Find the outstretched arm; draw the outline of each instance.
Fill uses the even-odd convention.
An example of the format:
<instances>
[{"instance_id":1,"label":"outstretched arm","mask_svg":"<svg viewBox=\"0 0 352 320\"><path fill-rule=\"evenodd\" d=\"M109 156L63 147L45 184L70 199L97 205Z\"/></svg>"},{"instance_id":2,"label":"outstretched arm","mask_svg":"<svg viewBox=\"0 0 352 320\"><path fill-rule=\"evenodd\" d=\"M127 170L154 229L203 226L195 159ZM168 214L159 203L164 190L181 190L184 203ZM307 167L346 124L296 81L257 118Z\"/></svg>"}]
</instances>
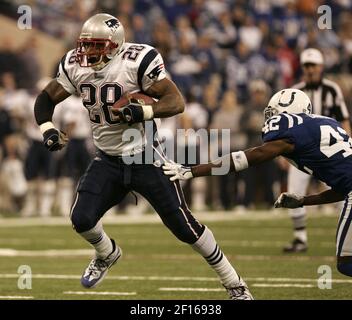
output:
<instances>
[{"instance_id":1,"label":"outstretched arm","mask_svg":"<svg viewBox=\"0 0 352 320\"><path fill-rule=\"evenodd\" d=\"M275 208L296 208L306 206L316 205L323 204L338 202L344 200L345 196L331 189L329 189L318 194L303 196L298 196L294 194L286 193L282 193L274 204Z\"/></svg>"},{"instance_id":2,"label":"outstretched arm","mask_svg":"<svg viewBox=\"0 0 352 320\"><path fill-rule=\"evenodd\" d=\"M263 145L243 151L234 152L218 159L212 162L191 167L187 167L174 163L166 163L163 167L165 175L171 175L170 180L177 180L175 179L185 180L196 177L205 176L209 176L213 174L213 169L225 166L230 164L230 172L244 170L250 166L254 166L267 161L271 160L280 155L284 155L293 151L294 145L285 140L275 140L263 144Z\"/></svg>"},{"instance_id":3,"label":"outstretched arm","mask_svg":"<svg viewBox=\"0 0 352 320\"><path fill-rule=\"evenodd\" d=\"M294 147L293 145L284 140L277 140L275 141L267 142L260 146L245 150L242 154L236 152L229 155L223 157L213 162L192 167L192 173L194 177L205 176L211 175L213 167L219 167L223 165L223 161L230 161L230 171L240 171L241 164L236 165L236 154L238 154L238 161L243 163L242 167L254 166L273 159L278 156L292 151ZM233 159L228 159L231 157Z\"/></svg>"},{"instance_id":4,"label":"outstretched arm","mask_svg":"<svg viewBox=\"0 0 352 320\"><path fill-rule=\"evenodd\" d=\"M325 191L318 194L305 196L303 200L303 206L308 206L322 204L332 203L341 201L345 199L345 196L331 189Z\"/></svg>"}]
</instances>

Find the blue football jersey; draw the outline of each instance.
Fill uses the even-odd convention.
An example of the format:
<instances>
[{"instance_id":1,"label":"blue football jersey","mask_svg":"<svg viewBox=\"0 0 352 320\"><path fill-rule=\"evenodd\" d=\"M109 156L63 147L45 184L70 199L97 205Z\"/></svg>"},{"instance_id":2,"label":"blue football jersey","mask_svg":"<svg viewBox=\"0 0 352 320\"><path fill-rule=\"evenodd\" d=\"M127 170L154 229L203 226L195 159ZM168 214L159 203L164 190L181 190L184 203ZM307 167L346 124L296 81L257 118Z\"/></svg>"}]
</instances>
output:
<instances>
[{"instance_id":1,"label":"blue football jersey","mask_svg":"<svg viewBox=\"0 0 352 320\"><path fill-rule=\"evenodd\" d=\"M352 190L352 140L342 128L336 120L324 116L300 114L290 114L282 113L282 114L272 117L266 121L262 131L263 142L265 142L282 139L286 139L295 145L294 152L283 155L287 158L302 171L312 175L318 179L324 182L337 192L346 195Z\"/></svg>"}]
</instances>

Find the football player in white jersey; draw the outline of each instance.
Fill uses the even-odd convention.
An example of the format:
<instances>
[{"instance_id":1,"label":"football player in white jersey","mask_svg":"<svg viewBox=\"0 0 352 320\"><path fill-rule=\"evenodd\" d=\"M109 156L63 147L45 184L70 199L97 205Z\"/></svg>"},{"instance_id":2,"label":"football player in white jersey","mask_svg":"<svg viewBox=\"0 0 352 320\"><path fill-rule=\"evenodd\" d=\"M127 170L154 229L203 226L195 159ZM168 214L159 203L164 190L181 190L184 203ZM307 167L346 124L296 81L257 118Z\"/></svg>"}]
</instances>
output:
<instances>
[{"instance_id":1,"label":"football player in white jersey","mask_svg":"<svg viewBox=\"0 0 352 320\"><path fill-rule=\"evenodd\" d=\"M125 43L124 29L119 20L109 14L97 14L87 20L84 24L75 50L69 51L61 61L57 77L38 96L35 106L35 114L37 122L43 134L45 145L51 152L63 148L67 140L65 135L54 127L51 121L55 105L76 92L82 95L83 102L89 113L92 127L94 143L97 148L97 155L80 180L71 212L71 220L76 231L95 248L95 256L82 275L81 282L84 287L92 288L102 281L108 270L121 256L121 249L104 231L100 219L108 209L117 204L131 191L136 191L146 198L158 213L164 223L178 239L188 244L203 257L215 271L232 299L248 300L252 298L247 286L231 265L217 244L211 231L195 219L186 204L179 183L173 183L164 175L159 162L126 164L126 157L140 155L144 158L145 149L148 146L144 131L145 120L170 117L184 111L184 101L181 94L173 82L167 79L162 57L154 48L145 44ZM125 92L141 91L159 100L151 105L144 105L135 100L131 100L114 115L111 110L113 105ZM122 134L132 128L140 131L140 138L124 142ZM162 154L154 147L154 151L163 159Z\"/></svg>"}]
</instances>

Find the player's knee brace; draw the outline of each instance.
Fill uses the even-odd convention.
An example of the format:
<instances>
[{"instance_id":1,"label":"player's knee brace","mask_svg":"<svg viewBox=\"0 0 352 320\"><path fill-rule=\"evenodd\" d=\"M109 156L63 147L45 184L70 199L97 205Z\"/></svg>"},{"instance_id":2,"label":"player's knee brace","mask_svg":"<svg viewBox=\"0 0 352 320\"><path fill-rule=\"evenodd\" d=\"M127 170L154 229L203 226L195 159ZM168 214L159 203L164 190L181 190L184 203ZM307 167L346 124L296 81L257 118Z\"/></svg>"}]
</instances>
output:
<instances>
[{"instance_id":1,"label":"player's knee brace","mask_svg":"<svg viewBox=\"0 0 352 320\"><path fill-rule=\"evenodd\" d=\"M352 277L352 256L350 257L338 257L337 266L338 271L343 274L347 276Z\"/></svg>"}]
</instances>

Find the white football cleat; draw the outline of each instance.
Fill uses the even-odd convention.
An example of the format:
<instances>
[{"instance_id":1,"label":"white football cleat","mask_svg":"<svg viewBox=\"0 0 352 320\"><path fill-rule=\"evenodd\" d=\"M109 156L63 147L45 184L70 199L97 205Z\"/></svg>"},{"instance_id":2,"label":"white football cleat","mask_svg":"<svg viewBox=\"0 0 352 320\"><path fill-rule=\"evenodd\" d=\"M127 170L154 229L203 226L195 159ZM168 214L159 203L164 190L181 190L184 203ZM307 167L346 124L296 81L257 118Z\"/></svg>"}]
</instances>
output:
<instances>
[{"instance_id":1,"label":"white football cleat","mask_svg":"<svg viewBox=\"0 0 352 320\"><path fill-rule=\"evenodd\" d=\"M115 242L112 238L111 240L113 247L113 251L104 259L98 259L96 258L91 261L81 278L81 284L86 288L94 288L103 280L107 273L109 268L116 263L119 258L120 258L122 254L122 249L116 246Z\"/></svg>"},{"instance_id":2,"label":"white football cleat","mask_svg":"<svg viewBox=\"0 0 352 320\"><path fill-rule=\"evenodd\" d=\"M243 280L240 276L238 285L235 287L229 288L225 287L229 295L231 301L232 300L255 300L250 292L248 287L244 280Z\"/></svg>"}]
</instances>

